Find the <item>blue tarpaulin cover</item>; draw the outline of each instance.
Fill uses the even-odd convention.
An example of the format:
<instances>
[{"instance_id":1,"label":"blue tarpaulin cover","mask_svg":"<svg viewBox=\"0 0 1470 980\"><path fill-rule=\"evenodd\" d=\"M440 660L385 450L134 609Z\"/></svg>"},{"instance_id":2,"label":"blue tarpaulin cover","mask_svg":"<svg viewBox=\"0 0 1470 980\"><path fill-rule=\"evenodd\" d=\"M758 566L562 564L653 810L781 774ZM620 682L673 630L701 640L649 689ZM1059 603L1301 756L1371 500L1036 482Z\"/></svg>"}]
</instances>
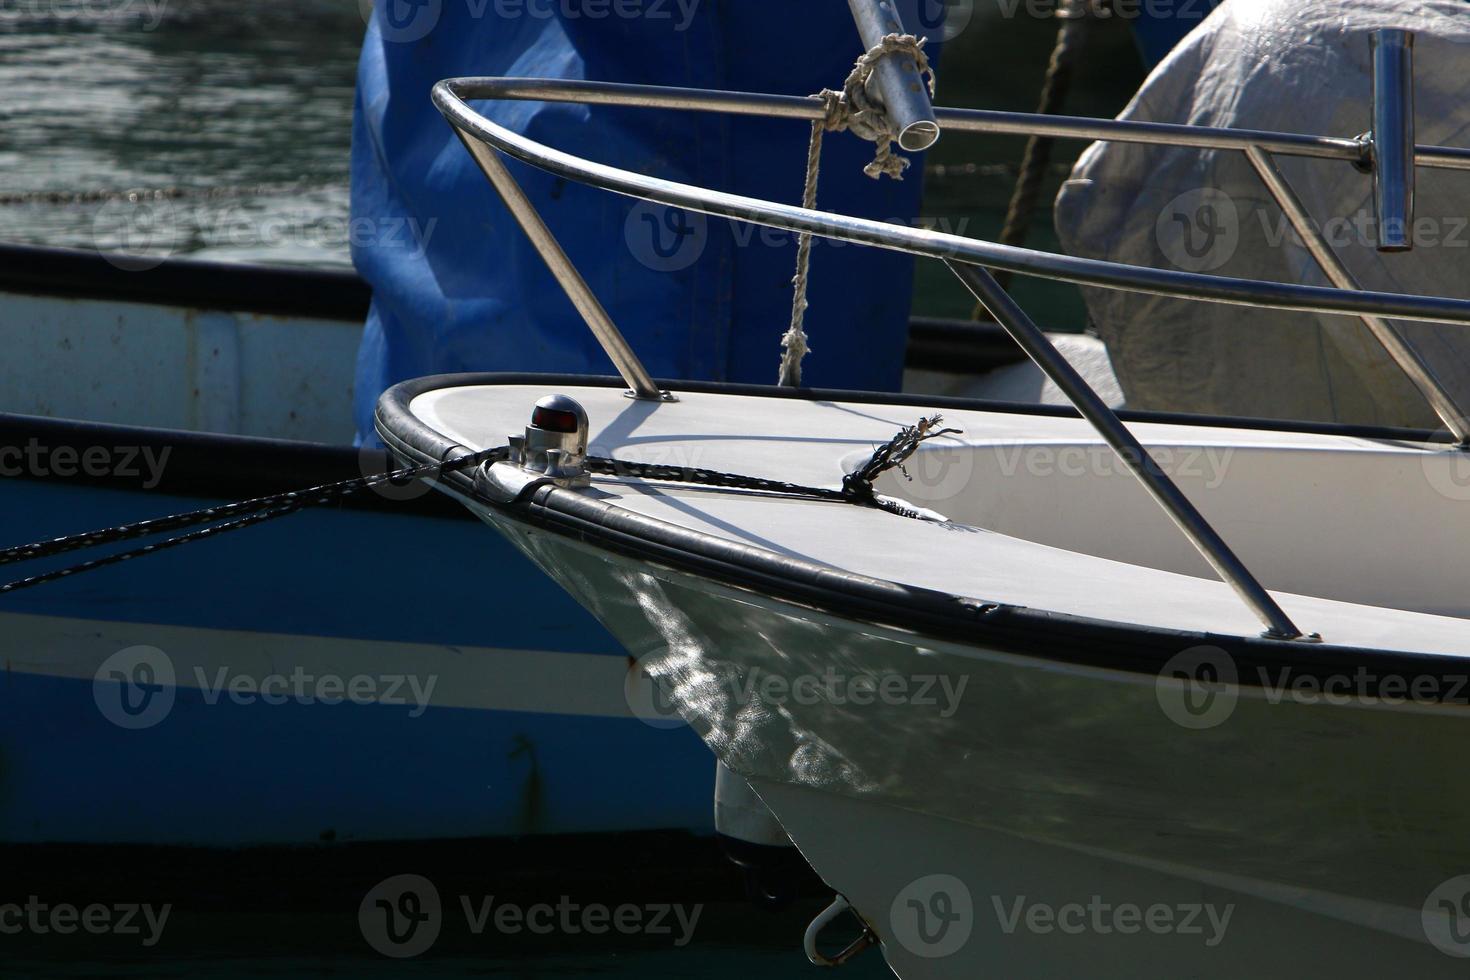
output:
<instances>
[{"instance_id":1,"label":"blue tarpaulin cover","mask_svg":"<svg viewBox=\"0 0 1470 980\"><path fill-rule=\"evenodd\" d=\"M372 440L372 410L380 392L398 381L433 373L476 370L612 373L612 366L428 95L435 81L461 75L539 76L808 95L825 87L840 88L862 46L844 0L379 0L365 38L359 71L352 156L353 259L375 293L358 362L354 415L362 438ZM780 340L789 320L796 236L655 206L584 187L512 161L512 171L654 377L775 383ZM548 145L623 168L757 197L800 203L809 126L806 122L571 104L503 102L477 105L493 120ZM818 240L813 250L805 384L895 391L900 383L912 282L912 260L900 254ZM818 207L888 220L914 221L920 206L922 160L902 183L863 175L873 145L845 133L827 135ZM923 35L944 4L911 0L899 4L908 30Z\"/></svg>"}]
</instances>

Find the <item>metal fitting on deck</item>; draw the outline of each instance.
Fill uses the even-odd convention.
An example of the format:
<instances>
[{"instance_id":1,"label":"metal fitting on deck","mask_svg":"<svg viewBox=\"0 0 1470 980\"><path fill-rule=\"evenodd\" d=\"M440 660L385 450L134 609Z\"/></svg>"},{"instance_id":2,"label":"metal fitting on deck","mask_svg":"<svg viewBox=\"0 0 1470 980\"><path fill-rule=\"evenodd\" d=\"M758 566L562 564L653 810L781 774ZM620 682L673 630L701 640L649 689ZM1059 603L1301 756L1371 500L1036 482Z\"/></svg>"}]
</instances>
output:
<instances>
[{"instance_id":1,"label":"metal fitting on deck","mask_svg":"<svg viewBox=\"0 0 1470 980\"><path fill-rule=\"evenodd\" d=\"M524 435L509 437L512 462L527 470L555 480L562 486L585 485L590 482L583 465L586 457L589 424L586 412L578 402L562 394L544 396L537 402Z\"/></svg>"},{"instance_id":2,"label":"metal fitting on deck","mask_svg":"<svg viewBox=\"0 0 1470 980\"><path fill-rule=\"evenodd\" d=\"M549 483L565 488L591 485L590 477L585 468L589 426L588 417L581 404L566 395L552 394L538 400L523 435L509 435L509 461L482 466L476 477L476 487L497 501L509 502L521 499L530 489Z\"/></svg>"}]
</instances>

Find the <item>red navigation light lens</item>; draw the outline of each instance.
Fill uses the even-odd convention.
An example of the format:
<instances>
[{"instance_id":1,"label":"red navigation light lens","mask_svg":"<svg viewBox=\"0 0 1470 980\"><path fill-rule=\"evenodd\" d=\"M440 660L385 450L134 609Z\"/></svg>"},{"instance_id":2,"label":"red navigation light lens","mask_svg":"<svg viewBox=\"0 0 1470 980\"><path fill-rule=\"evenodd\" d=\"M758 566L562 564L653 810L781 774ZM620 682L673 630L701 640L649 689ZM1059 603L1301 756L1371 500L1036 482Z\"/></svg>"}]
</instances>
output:
<instances>
[{"instance_id":1,"label":"red navigation light lens","mask_svg":"<svg viewBox=\"0 0 1470 980\"><path fill-rule=\"evenodd\" d=\"M535 407L531 421L532 426L543 430L567 433L575 433L578 429L578 419L576 414L572 412L542 407Z\"/></svg>"}]
</instances>

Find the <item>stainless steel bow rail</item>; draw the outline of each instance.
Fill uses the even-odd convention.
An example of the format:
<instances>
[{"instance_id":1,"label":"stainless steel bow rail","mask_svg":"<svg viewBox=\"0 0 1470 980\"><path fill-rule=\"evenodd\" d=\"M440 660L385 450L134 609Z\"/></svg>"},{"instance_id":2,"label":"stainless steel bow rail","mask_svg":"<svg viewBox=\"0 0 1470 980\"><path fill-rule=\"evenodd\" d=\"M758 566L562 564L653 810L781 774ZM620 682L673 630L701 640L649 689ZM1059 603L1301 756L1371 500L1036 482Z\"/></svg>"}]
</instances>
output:
<instances>
[{"instance_id":1,"label":"stainless steel bow rail","mask_svg":"<svg viewBox=\"0 0 1470 980\"><path fill-rule=\"evenodd\" d=\"M1411 242L1401 231L1412 224L1412 176L1415 166L1470 170L1470 149L1414 145L1412 125L1411 36L1390 30L1375 36L1374 132L1351 138L953 108L934 108L932 118L943 129L960 132L1050 136L1244 152L1334 287L1212 276L1061 255L734 195L607 166L545 146L493 122L467 104L472 100L530 100L711 112L811 121L824 118L824 105L815 98L563 80L475 77L443 80L433 88L432 98L553 272L637 398L670 400L660 391L505 165L501 153L564 178L644 200L745 222L940 259L945 262L1074 404L1213 567L1263 622L1269 637L1307 639L1112 411L993 278L994 269L1081 284L1226 304L1360 317L1427 399L1463 448L1470 446L1469 414L1386 318L1470 325L1470 300L1361 290L1321 234L1274 163L1275 154L1343 161L1373 172L1383 250L1402 250ZM923 106L903 110L921 123L917 132L928 135Z\"/></svg>"}]
</instances>

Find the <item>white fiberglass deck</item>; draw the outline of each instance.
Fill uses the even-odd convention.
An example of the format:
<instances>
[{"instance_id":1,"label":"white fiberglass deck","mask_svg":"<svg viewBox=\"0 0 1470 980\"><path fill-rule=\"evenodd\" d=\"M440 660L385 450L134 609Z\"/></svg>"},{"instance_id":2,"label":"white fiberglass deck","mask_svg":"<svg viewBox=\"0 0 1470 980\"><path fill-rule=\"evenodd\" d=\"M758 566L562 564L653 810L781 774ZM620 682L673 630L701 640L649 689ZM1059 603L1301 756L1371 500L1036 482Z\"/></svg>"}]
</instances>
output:
<instances>
[{"instance_id":1,"label":"white fiberglass deck","mask_svg":"<svg viewBox=\"0 0 1470 980\"><path fill-rule=\"evenodd\" d=\"M965 434L931 442L910 464L914 482L888 476L878 488L949 515L952 525L917 521L846 504L598 478L594 490L632 511L682 526L891 581L1041 610L1175 629L1255 636L1260 624L1227 585L1214 580L1186 540L1081 420L944 409L944 421ZM1464 616L1470 616L1470 486L1463 482L1462 456L1446 447L1285 432L1140 423L1132 428L1299 625L1332 644L1449 654L1470 652ZM562 386L589 412L593 455L713 469L815 486L838 487L843 473L929 409L682 392L672 405L633 401L614 388ZM472 450L500 445L523 428L544 386L477 386L434 390L414 398L411 411L428 425Z\"/></svg>"}]
</instances>

